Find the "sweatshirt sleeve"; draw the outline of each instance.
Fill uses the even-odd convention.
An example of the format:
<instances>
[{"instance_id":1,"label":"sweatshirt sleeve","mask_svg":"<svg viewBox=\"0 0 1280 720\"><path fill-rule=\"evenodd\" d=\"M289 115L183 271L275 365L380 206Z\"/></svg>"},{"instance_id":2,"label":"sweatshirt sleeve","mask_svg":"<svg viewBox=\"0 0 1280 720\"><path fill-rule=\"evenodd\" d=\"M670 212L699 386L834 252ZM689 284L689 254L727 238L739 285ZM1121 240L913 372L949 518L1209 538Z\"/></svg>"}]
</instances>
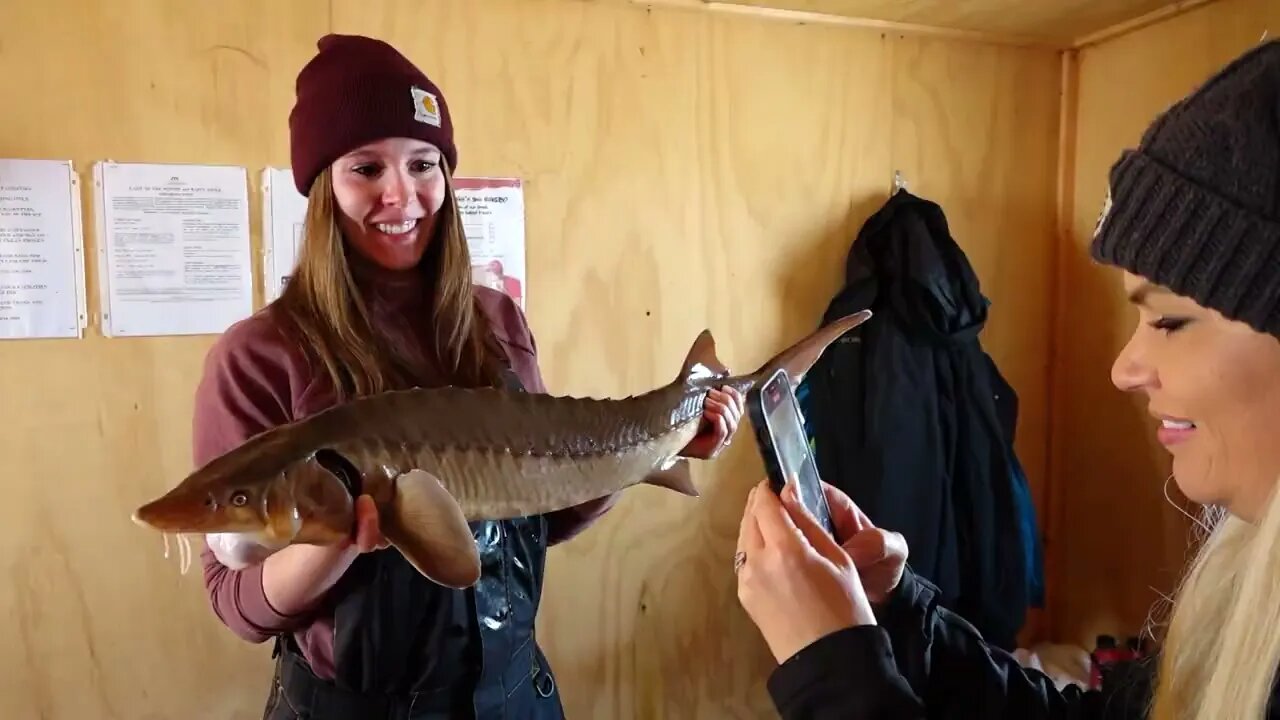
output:
<instances>
[{"instance_id":1,"label":"sweatshirt sleeve","mask_svg":"<svg viewBox=\"0 0 1280 720\"><path fill-rule=\"evenodd\" d=\"M1150 677L1147 666L1133 664L1104 676L1103 689L1092 692L1071 684L1060 690L1045 673L1022 666L1010 653L988 646L971 624L937 604L937 589L908 570L890 601L877 612L879 625L847 629L825 636L782 664L769 679L770 695L785 720L821 720L838 717L853 720L888 717L910 720L928 717L974 716L999 720L1134 720L1145 717Z\"/></svg>"},{"instance_id":2,"label":"sweatshirt sleeve","mask_svg":"<svg viewBox=\"0 0 1280 720\"><path fill-rule=\"evenodd\" d=\"M768 679L767 688L783 720L853 720L892 717L896 720L922 720L927 716L924 705L897 670L888 636L883 628L874 625L848 628L821 638L785 661Z\"/></svg>"},{"instance_id":3,"label":"sweatshirt sleeve","mask_svg":"<svg viewBox=\"0 0 1280 720\"><path fill-rule=\"evenodd\" d=\"M529 392L542 394L547 391L539 368L537 344L525 315L516 303L507 296L487 288L481 288L477 291L488 296L489 302L498 308L494 313L496 330L507 344L514 369ZM613 507L621 495L615 493L545 515L548 525L548 545L554 545L567 541L587 529Z\"/></svg>"},{"instance_id":4,"label":"sweatshirt sleeve","mask_svg":"<svg viewBox=\"0 0 1280 720\"><path fill-rule=\"evenodd\" d=\"M206 357L202 377L196 390L193 421L193 460L197 467L240 444L253 435L291 420L292 412L289 366L281 344L259 325L262 321L256 316L230 328L219 338ZM268 602L263 589L261 562L238 571L222 565L204 541L201 552L204 583L213 611L221 621L239 636L251 642L263 642L276 634L294 628L303 619L279 614Z\"/></svg>"}]
</instances>

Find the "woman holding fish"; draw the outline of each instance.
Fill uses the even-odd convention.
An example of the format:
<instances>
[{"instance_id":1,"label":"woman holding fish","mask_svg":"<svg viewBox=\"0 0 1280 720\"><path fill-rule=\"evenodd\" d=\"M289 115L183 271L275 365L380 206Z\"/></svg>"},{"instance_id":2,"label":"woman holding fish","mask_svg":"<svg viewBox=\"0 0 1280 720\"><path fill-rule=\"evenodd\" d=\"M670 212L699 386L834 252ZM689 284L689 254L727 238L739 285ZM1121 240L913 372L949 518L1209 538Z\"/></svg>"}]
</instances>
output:
<instances>
[{"instance_id":1,"label":"woman holding fish","mask_svg":"<svg viewBox=\"0 0 1280 720\"><path fill-rule=\"evenodd\" d=\"M1139 325L1113 364L1112 381L1121 390L1142 393L1160 426L1156 435L1172 456L1173 477L1185 496L1209 509L1201 525L1210 533L1177 593L1159 657L1125 665L1106 675L1101 690L1060 689L1043 673L1023 667L1008 653L988 647L969 623L938 606L936 589L904 567L908 552L900 535L875 527L841 491L826 490L837 524L837 540L824 534L793 497L777 498L763 483L751 493L739 535L739 597L780 664L768 685L783 718L1151 718L1196 720L1277 717L1276 672L1280 659L1280 495L1280 442L1280 192L1280 41L1251 49L1153 122L1136 149L1125 152L1111 170L1111 188L1092 243L1092 257L1123 271L1125 290L1138 312Z\"/></svg>"},{"instance_id":2,"label":"woman holding fish","mask_svg":"<svg viewBox=\"0 0 1280 720\"><path fill-rule=\"evenodd\" d=\"M228 330L211 349L197 393L194 426L195 463L201 466L265 431L317 413L352 398L410 386L516 387L543 393L534 338L519 307L502 292L473 285L467 249L450 180L459 163L450 111L438 88L400 53L385 43L364 37L329 35L296 80L296 103L290 115L292 169L298 190L309 200L297 270L278 300ZM371 498L359 496L351 539L334 545L273 546L263 538L212 534L202 555L205 581L214 612L237 634L254 643L276 638L278 662L265 717L343 720L350 718L563 717L554 679L533 635L547 547L575 536L610 508L616 495L539 516L471 524L482 567L478 583L463 591L431 583L397 552L388 552ZM743 406L740 394L711 391L703 413L704 430L680 453L686 457L714 457L737 429Z\"/></svg>"}]
</instances>

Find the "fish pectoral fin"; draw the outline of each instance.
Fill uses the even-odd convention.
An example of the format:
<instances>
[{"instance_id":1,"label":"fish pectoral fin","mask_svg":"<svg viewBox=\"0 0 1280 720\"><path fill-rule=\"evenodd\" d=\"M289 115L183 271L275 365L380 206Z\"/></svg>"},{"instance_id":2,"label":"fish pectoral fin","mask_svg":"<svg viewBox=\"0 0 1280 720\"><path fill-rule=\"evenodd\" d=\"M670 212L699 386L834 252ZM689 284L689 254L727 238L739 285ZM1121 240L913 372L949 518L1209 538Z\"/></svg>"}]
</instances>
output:
<instances>
[{"instance_id":1,"label":"fish pectoral fin","mask_svg":"<svg viewBox=\"0 0 1280 720\"><path fill-rule=\"evenodd\" d=\"M435 583L456 589L473 586L480 576L480 560L475 541L461 508L435 475L419 470L414 470L397 476L394 482L394 494L386 510L379 519L384 536L420 573Z\"/></svg>"},{"instance_id":2,"label":"fish pectoral fin","mask_svg":"<svg viewBox=\"0 0 1280 720\"><path fill-rule=\"evenodd\" d=\"M642 483L649 484L669 489L691 497L699 497L699 492L693 482L689 459L681 458L661 469L656 469L643 479Z\"/></svg>"}]
</instances>

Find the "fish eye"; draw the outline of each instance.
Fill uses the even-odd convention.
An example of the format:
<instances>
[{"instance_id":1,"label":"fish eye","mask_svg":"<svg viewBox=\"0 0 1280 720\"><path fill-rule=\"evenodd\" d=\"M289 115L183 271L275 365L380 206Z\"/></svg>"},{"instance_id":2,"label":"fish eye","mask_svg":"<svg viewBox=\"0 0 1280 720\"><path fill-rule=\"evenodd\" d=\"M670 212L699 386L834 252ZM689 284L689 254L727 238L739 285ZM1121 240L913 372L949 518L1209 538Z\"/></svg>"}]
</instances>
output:
<instances>
[{"instance_id":1,"label":"fish eye","mask_svg":"<svg viewBox=\"0 0 1280 720\"><path fill-rule=\"evenodd\" d=\"M248 501L248 495L243 491L236 491L231 497L231 504L238 507L246 505Z\"/></svg>"}]
</instances>

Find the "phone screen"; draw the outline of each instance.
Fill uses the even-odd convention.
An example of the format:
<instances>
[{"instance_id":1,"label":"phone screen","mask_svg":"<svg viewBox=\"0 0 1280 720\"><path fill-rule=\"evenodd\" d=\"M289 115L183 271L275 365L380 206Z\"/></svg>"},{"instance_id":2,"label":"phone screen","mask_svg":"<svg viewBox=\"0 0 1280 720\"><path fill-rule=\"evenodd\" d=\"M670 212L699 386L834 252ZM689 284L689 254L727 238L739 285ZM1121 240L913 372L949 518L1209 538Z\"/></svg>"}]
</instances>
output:
<instances>
[{"instance_id":1,"label":"phone screen","mask_svg":"<svg viewBox=\"0 0 1280 720\"><path fill-rule=\"evenodd\" d=\"M834 532L818 472L808 443L798 405L785 374L780 373L772 378L762 389L762 401L769 433L784 477L795 479L801 500L822 526L830 533Z\"/></svg>"}]
</instances>

